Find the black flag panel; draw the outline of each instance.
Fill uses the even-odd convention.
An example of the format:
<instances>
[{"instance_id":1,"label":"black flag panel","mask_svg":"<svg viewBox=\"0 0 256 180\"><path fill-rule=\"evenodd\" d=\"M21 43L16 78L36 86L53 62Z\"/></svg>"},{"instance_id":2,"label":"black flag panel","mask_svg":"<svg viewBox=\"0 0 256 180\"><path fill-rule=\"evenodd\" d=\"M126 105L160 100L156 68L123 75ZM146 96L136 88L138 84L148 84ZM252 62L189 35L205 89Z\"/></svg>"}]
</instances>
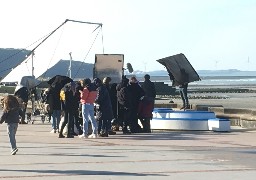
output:
<instances>
[{"instance_id":1,"label":"black flag panel","mask_svg":"<svg viewBox=\"0 0 256 180\"><path fill-rule=\"evenodd\" d=\"M178 82L181 82L182 80L181 69L184 69L188 75L188 82L199 81L201 80L199 76L195 70L187 59L183 53L171 56L157 60L159 63L165 66L169 74L171 80L175 80L174 79ZM179 84L173 84L175 86Z\"/></svg>"}]
</instances>

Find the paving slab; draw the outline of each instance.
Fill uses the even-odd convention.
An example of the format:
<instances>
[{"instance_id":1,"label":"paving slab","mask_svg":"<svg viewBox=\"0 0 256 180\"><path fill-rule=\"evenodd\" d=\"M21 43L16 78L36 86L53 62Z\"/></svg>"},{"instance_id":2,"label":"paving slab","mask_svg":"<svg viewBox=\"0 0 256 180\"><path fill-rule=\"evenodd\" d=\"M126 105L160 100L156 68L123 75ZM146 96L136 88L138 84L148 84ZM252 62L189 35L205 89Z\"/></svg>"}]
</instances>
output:
<instances>
[{"instance_id":1,"label":"paving slab","mask_svg":"<svg viewBox=\"0 0 256 180\"><path fill-rule=\"evenodd\" d=\"M221 179L230 180L239 179L254 180L256 176L256 131L236 128L229 132L195 131L155 131L149 134L138 134L124 135L120 132L106 138L89 139L71 138L58 139L58 134L54 134L50 133L51 127L50 123L42 123L37 116L34 124L23 124L19 125L17 135L17 145L19 150L15 156L10 155L10 147L5 124L0 125L0 179L72 179L161 179L194 179L199 180L203 179L212 180Z\"/></svg>"}]
</instances>

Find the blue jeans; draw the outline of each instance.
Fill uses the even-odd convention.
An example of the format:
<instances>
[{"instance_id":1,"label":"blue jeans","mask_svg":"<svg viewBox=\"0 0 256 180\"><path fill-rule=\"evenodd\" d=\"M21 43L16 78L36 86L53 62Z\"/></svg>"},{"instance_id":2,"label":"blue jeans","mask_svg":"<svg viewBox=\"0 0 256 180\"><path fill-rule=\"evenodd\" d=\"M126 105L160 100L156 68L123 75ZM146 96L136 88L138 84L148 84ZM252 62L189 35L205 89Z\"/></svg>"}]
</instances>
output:
<instances>
[{"instance_id":1,"label":"blue jeans","mask_svg":"<svg viewBox=\"0 0 256 180\"><path fill-rule=\"evenodd\" d=\"M88 135L88 124L89 120L90 120L92 127L92 134L97 134L97 123L94 117L94 105L92 104L88 104L89 103L85 104L82 104L82 109L83 125L83 133L84 135Z\"/></svg>"},{"instance_id":2,"label":"blue jeans","mask_svg":"<svg viewBox=\"0 0 256 180\"><path fill-rule=\"evenodd\" d=\"M61 117L61 110L53 110L52 115L51 113L52 119L51 117L52 123L52 129L56 129L55 130L59 129L59 125Z\"/></svg>"},{"instance_id":3,"label":"blue jeans","mask_svg":"<svg viewBox=\"0 0 256 180\"><path fill-rule=\"evenodd\" d=\"M18 123L9 123L11 124L7 124L7 131L9 138L11 146L11 151L15 149L16 148L17 148L16 144L16 140L15 136L17 131L18 125Z\"/></svg>"}]
</instances>

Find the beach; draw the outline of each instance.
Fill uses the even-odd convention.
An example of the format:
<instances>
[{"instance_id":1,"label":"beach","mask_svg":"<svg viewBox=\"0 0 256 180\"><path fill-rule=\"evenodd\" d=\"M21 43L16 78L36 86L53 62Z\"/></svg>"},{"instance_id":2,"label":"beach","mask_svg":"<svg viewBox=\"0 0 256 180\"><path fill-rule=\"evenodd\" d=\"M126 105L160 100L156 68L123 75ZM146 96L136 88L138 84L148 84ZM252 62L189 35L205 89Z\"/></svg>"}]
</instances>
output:
<instances>
[{"instance_id":1,"label":"beach","mask_svg":"<svg viewBox=\"0 0 256 180\"><path fill-rule=\"evenodd\" d=\"M189 98L189 101L192 106L201 105L213 105L215 106L220 105L224 107L224 108L233 109L250 109L255 110L256 108L256 94L252 93L227 93L226 96L229 96L229 98L225 99L195 99L193 98L195 95L188 94ZM175 98L174 100L171 96L170 98L161 98L156 100L156 104L170 104L170 101L172 101L179 106L183 105L182 104L182 100L179 98ZM206 96L209 94L205 93L204 94L200 94L200 96ZM210 95L212 96L215 95L211 93ZM198 94L195 96L199 96L199 94ZM220 94L215 94L218 95Z\"/></svg>"}]
</instances>

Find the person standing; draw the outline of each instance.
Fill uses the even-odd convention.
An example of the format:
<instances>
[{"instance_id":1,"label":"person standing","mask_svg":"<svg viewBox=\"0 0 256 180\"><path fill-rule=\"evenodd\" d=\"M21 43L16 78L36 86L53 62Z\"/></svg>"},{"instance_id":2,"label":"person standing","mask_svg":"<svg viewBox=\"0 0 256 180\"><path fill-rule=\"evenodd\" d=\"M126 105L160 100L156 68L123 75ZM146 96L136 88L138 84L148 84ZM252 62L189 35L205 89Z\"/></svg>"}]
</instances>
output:
<instances>
[{"instance_id":1,"label":"person standing","mask_svg":"<svg viewBox=\"0 0 256 180\"><path fill-rule=\"evenodd\" d=\"M181 78L179 85L179 91L182 99L183 105L181 108L182 109L190 109L190 108L187 92L188 88L188 84L189 78L188 74L185 70L185 69L182 68L181 70L180 68Z\"/></svg>"},{"instance_id":2,"label":"person standing","mask_svg":"<svg viewBox=\"0 0 256 180\"><path fill-rule=\"evenodd\" d=\"M128 79L124 76L123 75L121 83L116 86L117 94L117 99L119 108L118 109L118 116L119 124L121 124L122 128L123 134L131 134L131 133L130 129L127 128L131 126L131 116L132 108L131 93L128 89L128 87L129 79Z\"/></svg>"},{"instance_id":3,"label":"person standing","mask_svg":"<svg viewBox=\"0 0 256 180\"><path fill-rule=\"evenodd\" d=\"M181 68L179 72L179 80L178 78L174 78L174 76L170 70L168 68L167 71L169 76L171 81L172 81L172 86L178 86L179 88L179 93L180 93L183 105L180 109L190 109L190 107L187 93L189 80L189 76L187 72L186 72L184 68Z\"/></svg>"},{"instance_id":4,"label":"person standing","mask_svg":"<svg viewBox=\"0 0 256 180\"><path fill-rule=\"evenodd\" d=\"M97 87L97 91L98 91L97 97L95 101L96 105L96 115L97 119L99 122L98 132L99 136L104 137L108 137L110 129L111 129L111 120L113 119L113 115L111 102L109 94L109 91L106 86L102 84L101 80L99 78L95 78L97 79L94 79L94 83Z\"/></svg>"},{"instance_id":5,"label":"person standing","mask_svg":"<svg viewBox=\"0 0 256 180\"><path fill-rule=\"evenodd\" d=\"M78 80L80 81L76 82L75 91L75 95L77 99L78 103L77 105L78 105L77 109L75 113L75 123L77 127L78 130L80 131L79 134L80 136L82 133L81 127L80 130L78 128L78 126L82 127L83 126L83 122L81 112L81 105L80 101L81 99L80 95L80 91L83 91L83 85L82 87L83 80Z\"/></svg>"},{"instance_id":6,"label":"person standing","mask_svg":"<svg viewBox=\"0 0 256 180\"><path fill-rule=\"evenodd\" d=\"M143 96L147 97L147 99L152 101L154 103L156 95L156 93L155 86L153 82L151 82L150 77L149 73L148 75L147 73L144 77L144 82L141 87L142 87L142 90L143 88L145 95Z\"/></svg>"},{"instance_id":7,"label":"person standing","mask_svg":"<svg viewBox=\"0 0 256 180\"><path fill-rule=\"evenodd\" d=\"M0 120L0 124L4 123L3 122L7 123L7 131L9 138L11 146L11 155L15 155L17 153L18 149L16 145L16 134L18 127L19 122L19 118L23 116L23 112L21 108L17 98L16 97L12 95L9 95L4 98L3 103L4 106L3 113Z\"/></svg>"},{"instance_id":8,"label":"person standing","mask_svg":"<svg viewBox=\"0 0 256 180\"><path fill-rule=\"evenodd\" d=\"M154 108L154 105L156 94L155 86L153 82L151 82L149 73L144 76L144 82L142 85L142 89L144 90L145 94L143 100L140 101L138 115L139 113L139 118L143 127L143 132L148 133L150 133L151 132L150 127L150 120L152 117L152 112Z\"/></svg>"},{"instance_id":9,"label":"person standing","mask_svg":"<svg viewBox=\"0 0 256 180\"><path fill-rule=\"evenodd\" d=\"M26 111L29 98L29 91L27 87L21 87L21 88L14 92L14 96L15 96L21 100L22 106L23 114L21 119L19 123L22 124L27 124L27 122L25 120Z\"/></svg>"},{"instance_id":10,"label":"person standing","mask_svg":"<svg viewBox=\"0 0 256 180\"><path fill-rule=\"evenodd\" d=\"M127 89L131 94L131 102L132 104L130 114L131 119L130 124L131 124L130 129L132 133L138 133L142 132L141 126L138 123L138 110L140 101L144 96L145 94L143 90L139 84L139 83L136 78L134 76L130 78L129 84Z\"/></svg>"},{"instance_id":11,"label":"person standing","mask_svg":"<svg viewBox=\"0 0 256 180\"><path fill-rule=\"evenodd\" d=\"M116 106L117 102L116 95L116 91L113 91L112 85L110 85L110 83L112 79L109 77L104 77L102 83L103 81L103 86L105 86L108 91L108 93L110 97L110 101L112 108L112 117L113 115L112 119L108 119L107 118L108 128L108 134L110 135L114 135L117 133L112 130L112 120L114 121L114 119L116 116L115 117L114 112L116 112Z\"/></svg>"},{"instance_id":12,"label":"person standing","mask_svg":"<svg viewBox=\"0 0 256 180\"><path fill-rule=\"evenodd\" d=\"M52 125L52 129L50 133L57 133L59 128L59 125L61 117L61 107L62 107L61 103L60 90L56 90L50 86L48 94L49 102L49 110L51 115Z\"/></svg>"},{"instance_id":13,"label":"person standing","mask_svg":"<svg viewBox=\"0 0 256 180\"><path fill-rule=\"evenodd\" d=\"M78 137L80 138L97 138L97 123L94 117L94 106L95 100L97 96L97 92L96 88L93 83L92 85L90 78L89 80L88 78L83 81L83 87L84 85L83 91L80 91L81 102L82 106L83 127L83 134ZM92 134L88 136L88 123L90 120L92 127Z\"/></svg>"},{"instance_id":14,"label":"person standing","mask_svg":"<svg viewBox=\"0 0 256 180\"><path fill-rule=\"evenodd\" d=\"M59 138L64 138L63 131L66 125L68 126L67 134L67 138L73 138L74 136L74 115L78 105L76 104L78 103L76 98L75 95L75 84L76 83L72 82L71 83L65 86L64 90L65 94L64 107L64 121L61 126L59 134Z\"/></svg>"}]
</instances>

